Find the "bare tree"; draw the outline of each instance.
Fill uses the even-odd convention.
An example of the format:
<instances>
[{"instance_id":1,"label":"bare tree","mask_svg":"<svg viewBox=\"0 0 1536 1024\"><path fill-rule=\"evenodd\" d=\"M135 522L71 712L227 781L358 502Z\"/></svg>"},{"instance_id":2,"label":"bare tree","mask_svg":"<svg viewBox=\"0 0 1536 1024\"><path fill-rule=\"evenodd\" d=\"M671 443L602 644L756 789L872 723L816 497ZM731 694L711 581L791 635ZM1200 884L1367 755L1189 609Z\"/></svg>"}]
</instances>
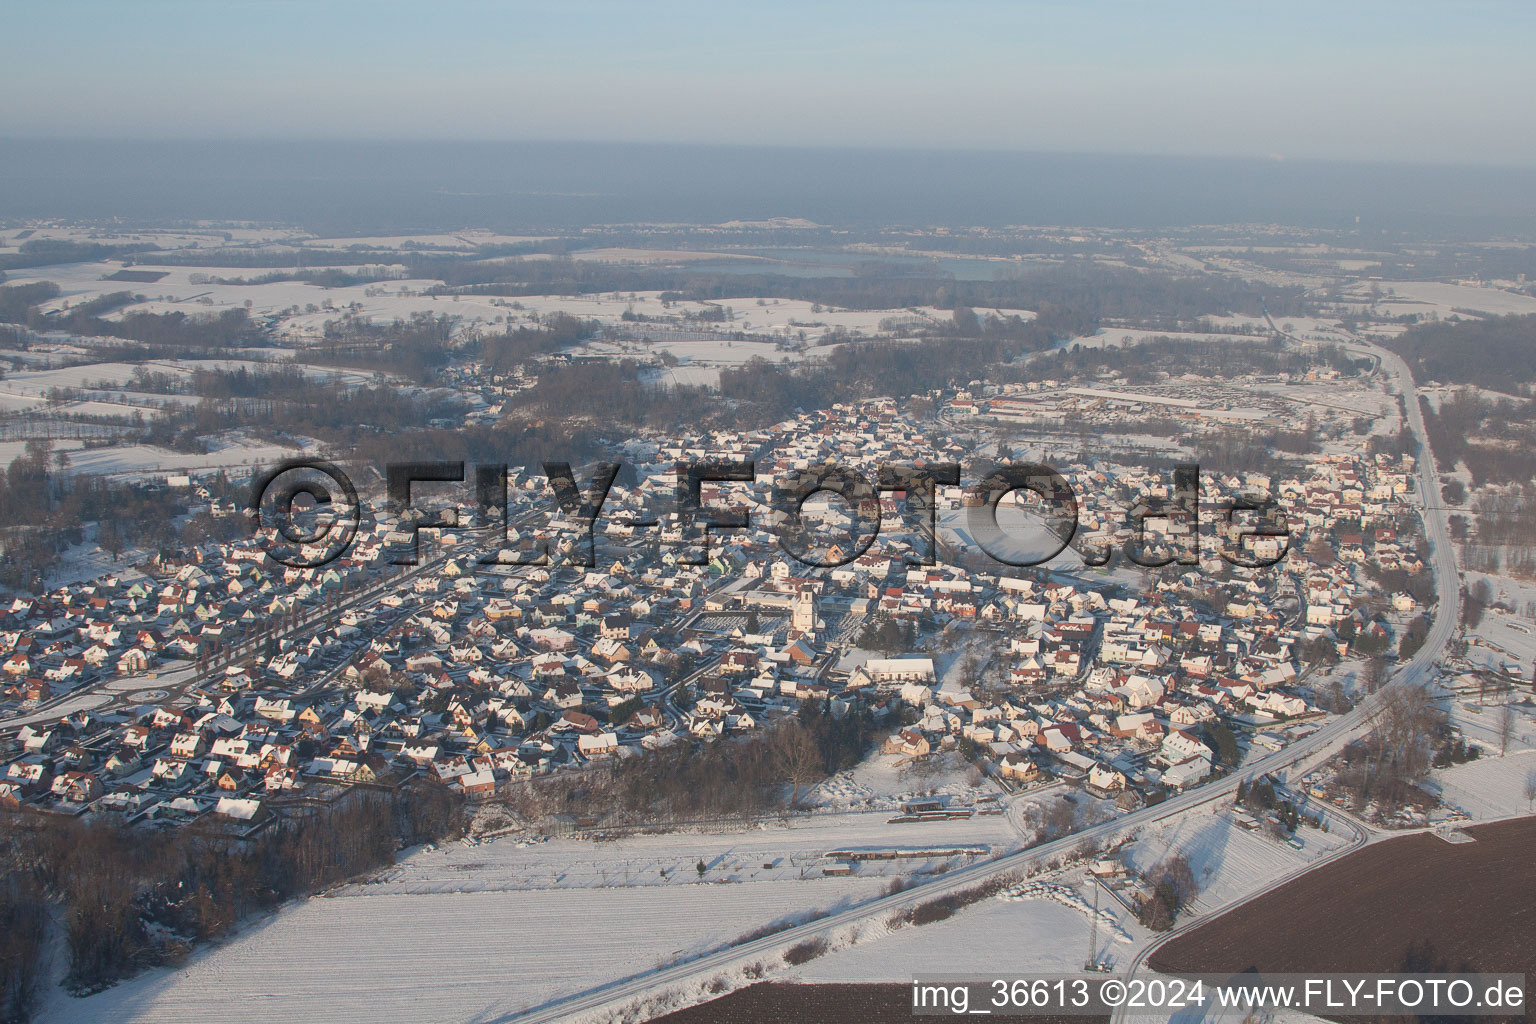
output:
<instances>
[{"instance_id":1,"label":"bare tree","mask_svg":"<svg viewBox=\"0 0 1536 1024\"><path fill-rule=\"evenodd\" d=\"M800 787L812 785L821 777L823 770L822 755L810 734L797 721L783 724L775 733L773 744L774 761L779 771L792 783L791 806L798 802Z\"/></svg>"},{"instance_id":2,"label":"bare tree","mask_svg":"<svg viewBox=\"0 0 1536 1024\"><path fill-rule=\"evenodd\" d=\"M1075 826L1078 813L1078 806L1072 801L1062 797L1050 806L1044 814L1042 822L1046 838L1054 839L1072 832Z\"/></svg>"},{"instance_id":3,"label":"bare tree","mask_svg":"<svg viewBox=\"0 0 1536 1024\"><path fill-rule=\"evenodd\" d=\"M1431 739L1444 717L1423 687L1399 686L1385 691L1380 715L1369 741L1371 752L1370 764L1359 780L1358 798L1362 803L1372 792L1386 805L1397 806L1405 798L1408 788L1427 773L1431 756Z\"/></svg>"},{"instance_id":4,"label":"bare tree","mask_svg":"<svg viewBox=\"0 0 1536 1024\"><path fill-rule=\"evenodd\" d=\"M969 689L975 688L982 680L982 670L983 664L981 660L972 649L968 648L961 661L960 672L962 684Z\"/></svg>"},{"instance_id":5,"label":"bare tree","mask_svg":"<svg viewBox=\"0 0 1536 1024\"><path fill-rule=\"evenodd\" d=\"M1387 660L1380 656L1374 656L1366 661L1361 674L1362 688L1366 694L1374 693L1381 688L1387 677Z\"/></svg>"},{"instance_id":6,"label":"bare tree","mask_svg":"<svg viewBox=\"0 0 1536 1024\"><path fill-rule=\"evenodd\" d=\"M1498 720L1498 728L1500 741L1501 757L1507 753L1507 747L1515 732L1517 721L1517 716L1514 707L1506 703L1501 709Z\"/></svg>"},{"instance_id":7,"label":"bare tree","mask_svg":"<svg viewBox=\"0 0 1536 1024\"><path fill-rule=\"evenodd\" d=\"M1182 853L1176 853L1163 862L1156 873L1161 875L1163 880L1173 886L1173 893L1178 907L1182 907L1199 892L1191 865Z\"/></svg>"},{"instance_id":8,"label":"bare tree","mask_svg":"<svg viewBox=\"0 0 1536 1024\"><path fill-rule=\"evenodd\" d=\"M112 555L114 563L116 563L125 545L122 534L115 523L107 522L101 524L98 533L98 542L102 548Z\"/></svg>"}]
</instances>

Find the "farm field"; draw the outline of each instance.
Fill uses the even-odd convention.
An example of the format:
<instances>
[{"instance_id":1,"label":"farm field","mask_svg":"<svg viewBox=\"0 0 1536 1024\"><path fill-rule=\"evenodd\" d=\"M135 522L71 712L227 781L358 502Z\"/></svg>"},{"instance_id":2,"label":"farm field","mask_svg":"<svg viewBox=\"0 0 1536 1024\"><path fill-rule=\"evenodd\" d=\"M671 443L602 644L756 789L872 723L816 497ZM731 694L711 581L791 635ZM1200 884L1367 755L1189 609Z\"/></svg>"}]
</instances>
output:
<instances>
[{"instance_id":1,"label":"farm field","mask_svg":"<svg viewBox=\"0 0 1536 1024\"><path fill-rule=\"evenodd\" d=\"M805 984L762 983L734 992L719 999L655 1018L655 1024L823 1024L898 1024L909 1024L914 1019L910 1007L910 987L905 984ZM1008 1020L1026 1024L1091 1024L1108 1018L1085 1016L1063 1017L1041 1016L1009 1016Z\"/></svg>"},{"instance_id":2,"label":"farm field","mask_svg":"<svg viewBox=\"0 0 1536 1024\"><path fill-rule=\"evenodd\" d=\"M821 815L729 833L676 833L628 837L602 842L565 838L527 844L514 837L420 849L374 877L298 903L250 924L228 942L200 950L178 968L151 970L104 992L77 1000L51 985L39 1020L84 1024L154 1020L157 1024L303 1020L353 1022L364 1004L377 1024L491 1020L732 942L753 929L870 899L886 889L889 875L967 863L968 859L937 856L862 864L852 877L822 877L823 853L838 849L975 845L999 850L1018 841L1005 816L890 826L885 812Z\"/></svg>"},{"instance_id":3,"label":"farm field","mask_svg":"<svg viewBox=\"0 0 1536 1024\"><path fill-rule=\"evenodd\" d=\"M1150 966L1164 972L1239 972L1252 967L1265 972L1377 972L1397 969L1409 944L1429 939L1437 956L1455 967L1465 962L1484 972L1536 973L1536 894L1525 869L1536 834L1536 817L1480 825L1467 830L1476 842L1452 845L1427 832L1379 842L1305 875L1168 943L1151 955Z\"/></svg>"},{"instance_id":4,"label":"farm field","mask_svg":"<svg viewBox=\"0 0 1536 1024\"><path fill-rule=\"evenodd\" d=\"M1492 286L1480 287L1437 281L1394 281L1390 286L1390 294L1381 298L1377 308L1386 316L1395 316L1410 313L1422 314L1430 310L1444 319L1462 310L1474 310L1481 314L1499 315L1531 313L1536 310L1536 298ZM1365 286L1355 285L1352 290L1356 295L1365 293Z\"/></svg>"},{"instance_id":5,"label":"farm field","mask_svg":"<svg viewBox=\"0 0 1536 1024\"><path fill-rule=\"evenodd\" d=\"M225 944L200 951L179 968L151 970L104 992L78 1000L53 987L36 1021L113 1024L129 1021L198 1024L307 1021L353 1024L363 1011L374 1024L432 1024L495 1019L734 940L757 924L875 896L881 884L874 880L826 879L725 886L702 885L547 891L373 895L344 899L312 898L253 925Z\"/></svg>"},{"instance_id":6,"label":"farm field","mask_svg":"<svg viewBox=\"0 0 1536 1024\"><path fill-rule=\"evenodd\" d=\"M54 442L53 450L68 455L68 473L118 477L151 476L175 473L210 472L222 468L238 479L258 466L266 466L301 455L302 450L261 440L239 431L210 436L206 440L207 452L181 452L146 444L123 444L106 447L83 448L78 441L65 440ZM0 461L7 465L23 452L24 442L0 442ZM307 441L311 450L319 447L318 442Z\"/></svg>"},{"instance_id":7,"label":"farm field","mask_svg":"<svg viewBox=\"0 0 1536 1024\"><path fill-rule=\"evenodd\" d=\"M441 280L396 278L327 288L302 281L221 284L211 279L252 282L268 271L249 268L145 266L164 276L153 283L127 284L110 276L121 268L114 260L33 268L11 275L7 285L50 281L60 286L61 296L42 305L49 313L126 290L144 298L107 315L110 320L132 312L212 314L243 306L257 316L283 316L276 335L298 345L321 339L325 322L354 307L362 318L377 321L409 318L414 312L456 316L467 326L511 325L532 316L563 312L620 327L626 309L655 317L706 310L715 304L683 299L664 310L658 292L519 296L516 310L508 300L484 297L452 297L427 294ZM788 299L741 297L728 302L737 316L718 330L755 332L798 339L802 332L813 345L833 328L874 335L887 318L948 321L951 311L927 306L916 309L816 309L811 302ZM683 362L713 360L731 365L774 350L772 345L748 344L733 350L716 341L676 342L674 352ZM614 353L612 344L596 343L579 351ZM359 264L338 254L335 269L355 269ZM658 324L664 332L674 325Z\"/></svg>"}]
</instances>

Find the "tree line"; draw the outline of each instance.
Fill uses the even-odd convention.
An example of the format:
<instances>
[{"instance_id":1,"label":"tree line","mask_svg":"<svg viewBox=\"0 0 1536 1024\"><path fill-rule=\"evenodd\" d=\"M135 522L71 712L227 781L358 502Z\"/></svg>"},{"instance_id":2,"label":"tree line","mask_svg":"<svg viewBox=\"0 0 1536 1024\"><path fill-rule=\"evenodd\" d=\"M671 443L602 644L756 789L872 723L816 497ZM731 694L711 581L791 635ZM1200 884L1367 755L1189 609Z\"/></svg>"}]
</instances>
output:
<instances>
[{"instance_id":1,"label":"tree line","mask_svg":"<svg viewBox=\"0 0 1536 1024\"><path fill-rule=\"evenodd\" d=\"M511 788L504 798L511 808L530 820L566 813L608 828L673 822L736 818L789 810L814 783L859 762L884 730L864 708L837 715L827 702L813 700L803 703L797 713L768 727L715 742L681 743L577 774L548 776Z\"/></svg>"},{"instance_id":2,"label":"tree line","mask_svg":"<svg viewBox=\"0 0 1536 1024\"><path fill-rule=\"evenodd\" d=\"M0 537L3 541L3 553L0 557L0 586L23 591L38 591L43 574L66 546L82 543L86 524L100 522L100 545L114 555L133 544L162 545L176 539L175 518L185 512L185 494L165 488L151 488L90 474L67 474L67 452L53 453L51 442L34 438L0 475Z\"/></svg>"},{"instance_id":3,"label":"tree line","mask_svg":"<svg viewBox=\"0 0 1536 1024\"><path fill-rule=\"evenodd\" d=\"M267 912L283 903L393 862L396 849L453 835L462 830L462 800L442 785L420 781L392 791L355 789L330 804L294 806L252 838L236 838L194 825L165 831L130 827L109 815L84 819L34 812L10 813L0 843L8 883L0 895L0 947L0 1016L7 1020L25 1020L36 997L50 907L58 910L68 956L64 983L75 995L101 990L147 966L177 962L197 943L226 936L252 915Z\"/></svg>"},{"instance_id":4,"label":"tree line","mask_svg":"<svg viewBox=\"0 0 1536 1024\"><path fill-rule=\"evenodd\" d=\"M1511 315L1501 317L1425 323L1413 326L1387 344L1408 363L1417 382L1435 381L1444 384L1465 384L1500 392L1521 394L1524 386L1536 382L1536 315Z\"/></svg>"},{"instance_id":5,"label":"tree line","mask_svg":"<svg viewBox=\"0 0 1536 1024\"><path fill-rule=\"evenodd\" d=\"M15 253L0 255L0 271L47 266L67 263L92 262L119 258L135 253L158 248L148 243L122 244L109 244L44 238L26 240Z\"/></svg>"},{"instance_id":6,"label":"tree line","mask_svg":"<svg viewBox=\"0 0 1536 1024\"><path fill-rule=\"evenodd\" d=\"M1273 287L1225 279L1108 266L1088 260L1071 260L1023 270L990 281L962 280L932 269L890 265L876 265L850 276L798 277L780 274L712 273L683 268L638 268L565 258L486 261L436 259L407 273L442 280L441 294L521 296L656 291L665 299L713 302L741 298L769 297L800 300L851 309L897 309L917 307L1037 310L1047 307L1069 308L1091 317L1170 317L1182 320L1233 312L1257 315L1265 302L1276 316L1301 315L1306 308L1302 289Z\"/></svg>"}]
</instances>

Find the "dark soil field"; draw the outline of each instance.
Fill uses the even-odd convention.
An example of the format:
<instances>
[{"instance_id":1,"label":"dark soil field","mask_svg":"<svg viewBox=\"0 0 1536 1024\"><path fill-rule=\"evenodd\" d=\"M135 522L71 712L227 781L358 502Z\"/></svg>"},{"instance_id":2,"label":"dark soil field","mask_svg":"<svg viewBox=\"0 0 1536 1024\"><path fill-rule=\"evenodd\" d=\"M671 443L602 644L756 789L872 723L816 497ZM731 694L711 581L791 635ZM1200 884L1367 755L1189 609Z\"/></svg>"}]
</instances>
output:
<instances>
[{"instance_id":1,"label":"dark soil field","mask_svg":"<svg viewBox=\"0 0 1536 1024\"><path fill-rule=\"evenodd\" d=\"M654 1024L899 1024L941 1019L934 1017L915 1017L911 1010L911 987L903 984L812 984L758 983L717 999L654 1019ZM1086 1016L1056 1017L1034 1016L1010 1016L1003 1019L1020 1024L1097 1024L1108 1019Z\"/></svg>"},{"instance_id":2,"label":"dark soil field","mask_svg":"<svg viewBox=\"0 0 1536 1024\"><path fill-rule=\"evenodd\" d=\"M1536 980L1536 875L1531 871L1536 844L1536 817L1468 828L1476 843L1453 845L1431 835L1412 835L1375 844L1310 873L1164 945L1151 956L1151 967L1168 972L1239 972L1251 967L1268 972L1388 972L1402 969L1409 944L1431 942L1433 961L1445 963L1444 970L1521 973Z\"/></svg>"}]
</instances>

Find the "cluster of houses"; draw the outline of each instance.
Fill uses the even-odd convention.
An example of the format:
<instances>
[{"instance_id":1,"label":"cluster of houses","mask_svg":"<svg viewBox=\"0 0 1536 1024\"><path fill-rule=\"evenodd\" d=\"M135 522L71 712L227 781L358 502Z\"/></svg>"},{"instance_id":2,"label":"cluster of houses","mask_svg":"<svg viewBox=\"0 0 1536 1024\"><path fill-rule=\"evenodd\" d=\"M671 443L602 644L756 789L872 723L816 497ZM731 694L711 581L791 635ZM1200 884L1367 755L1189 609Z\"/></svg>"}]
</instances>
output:
<instances>
[{"instance_id":1,"label":"cluster of houses","mask_svg":"<svg viewBox=\"0 0 1536 1024\"><path fill-rule=\"evenodd\" d=\"M254 823L283 803L426 775L479 799L529 777L681 743L715 742L763 728L808 700L828 701L837 714L859 707L892 724L886 752L908 757L961 748L1013 784L1066 776L1108 796L1195 785L1213 771L1212 726L1259 730L1303 724L1318 714L1298 673L1299 647L1320 638L1335 642L1370 588L1351 552L1314 563L1301 549L1307 536L1342 536L1412 572L1414 546L1397 538L1392 521L1413 472L1408 459L1321 457L1303 479L1214 479L1198 520L1224 496L1252 486L1271 491L1293 531L1282 567L1212 571L1213 559L1157 575L1137 594L1086 573L920 564L921 543L900 492L881 492L880 513L895 526L864 552L851 547L823 568L784 555L764 487L707 482L703 503L749 513L749 527L712 531L704 557L689 557L685 523L661 514L659 527L641 526L674 497L676 463L705 458L757 460L759 481L832 460L876 478L879 466L964 460L964 449L881 401L800 415L766 432L709 434L689 444L635 440L629 453L642 472L607 499L593 566L497 564L473 535L444 532L435 556L409 572L388 569L388 552L413 538L400 517L376 508L346 556L317 569L272 564L254 541L205 545L118 575L11 602L0 622L0 666L10 710L26 712L31 724L0 730L0 806L121 813L131 820L175 824L208 817ZM1086 535L1118 545L1138 495L1169 493L1163 476L1104 463L1058 467L1080 492ZM523 557L546 548L578 554L584 534L556 513L541 526L507 527L495 546ZM885 620L907 625L918 654L874 658L853 648L863 626ZM943 636L985 634L997 654L974 679L957 681ZM548 495L547 480L524 473L511 479L508 523ZM1172 515L1160 526L1170 543L1199 526ZM90 710L71 710L73 693L112 693ZM940 488L941 507L963 501L961 488ZM128 681L143 675L142 701Z\"/></svg>"},{"instance_id":2,"label":"cluster of houses","mask_svg":"<svg viewBox=\"0 0 1536 1024\"><path fill-rule=\"evenodd\" d=\"M1211 774L1216 753L1204 737L1209 726L1220 722L1235 730L1300 727L1318 714L1295 690L1294 635L1281 623L1198 622L1171 594L1104 600L1098 592L1054 582L1037 594L1022 580L1004 579L996 600L1017 617L1002 621L999 634L1007 638L1006 655L983 686L940 685L929 658L874 659L852 670L850 686L873 685L877 692L891 692L912 709L913 723L897 731L883 747L887 753L911 756L967 745L974 755L990 759L998 776L1022 785L1062 777L1080 780L1101 794L1192 786Z\"/></svg>"}]
</instances>

